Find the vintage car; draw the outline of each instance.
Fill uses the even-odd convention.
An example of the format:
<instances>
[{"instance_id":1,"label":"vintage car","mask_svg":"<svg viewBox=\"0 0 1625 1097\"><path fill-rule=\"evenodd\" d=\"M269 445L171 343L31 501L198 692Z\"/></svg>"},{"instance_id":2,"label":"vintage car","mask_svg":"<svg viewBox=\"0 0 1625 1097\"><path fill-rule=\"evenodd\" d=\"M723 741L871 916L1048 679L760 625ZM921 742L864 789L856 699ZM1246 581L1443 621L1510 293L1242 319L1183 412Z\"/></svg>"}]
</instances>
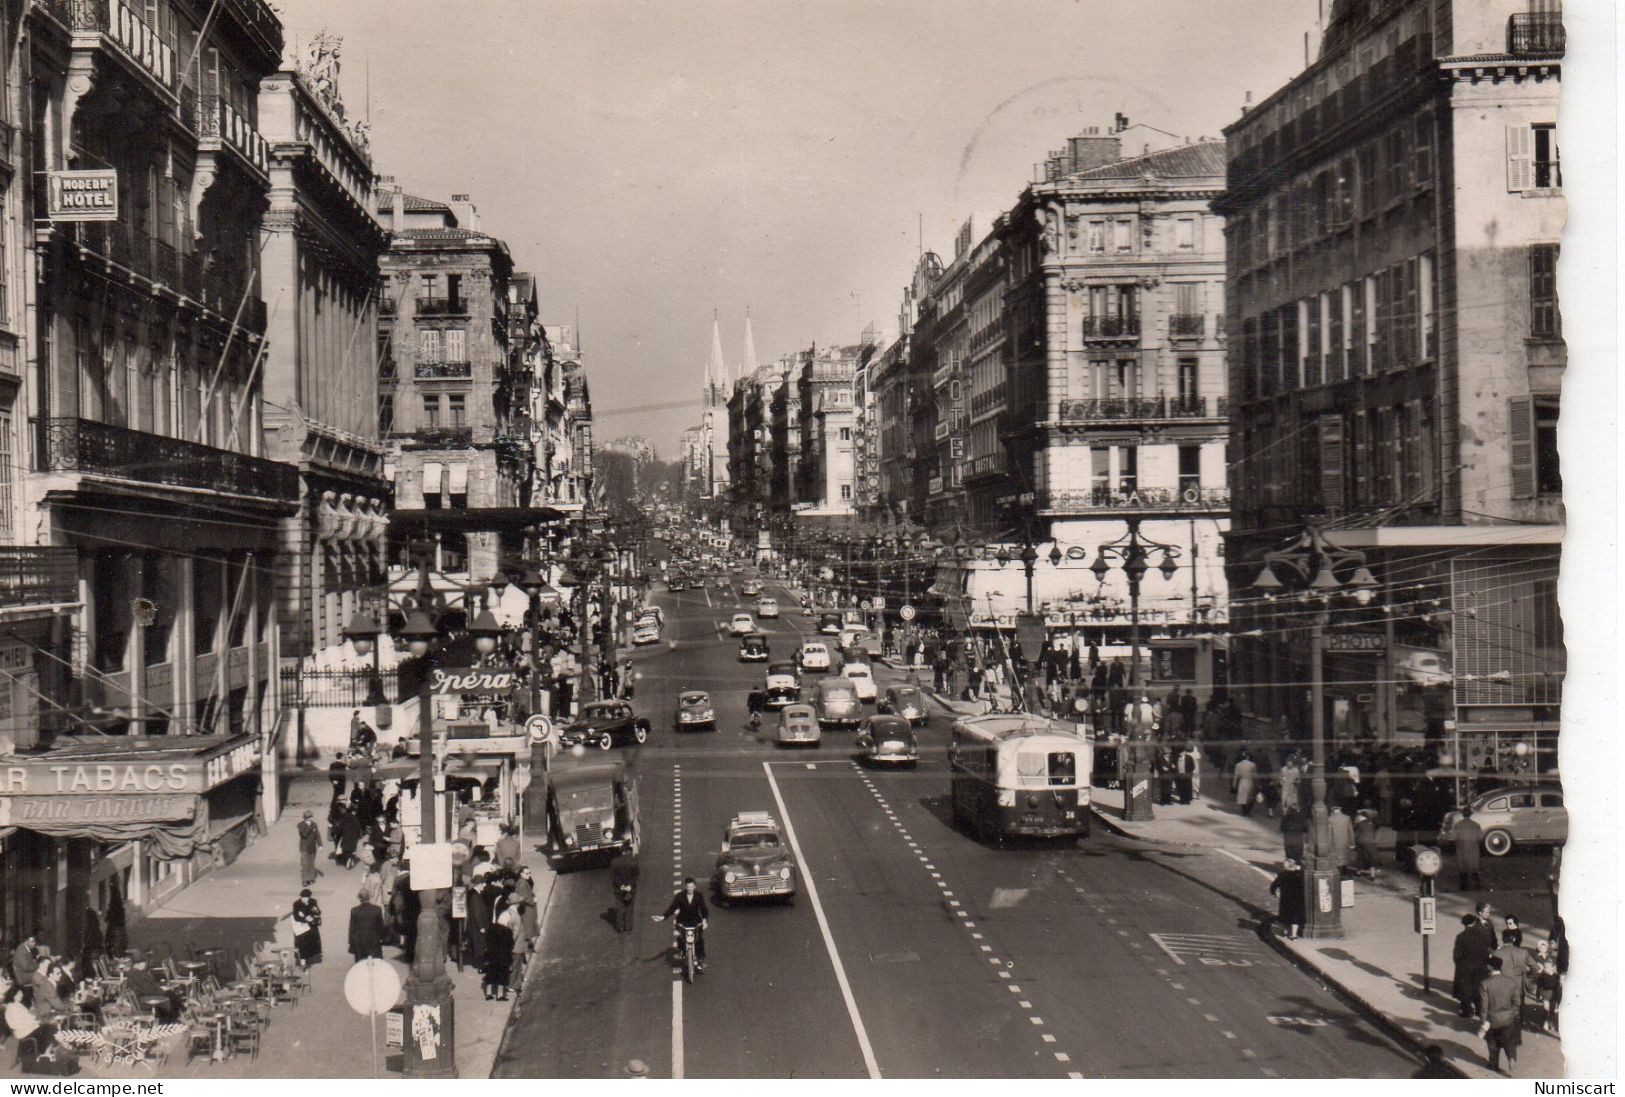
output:
<instances>
[{"instance_id":1,"label":"vintage car","mask_svg":"<svg viewBox=\"0 0 1625 1097\"><path fill-rule=\"evenodd\" d=\"M800 606L800 612L802 616L807 617L813 616L814 612L813 608L809 602L803 601Z\"/></svg>"},{"instance_id":2,"label":"vintage car","mask_svg":"<svg viewBox=\"0 0 1625 1097\"><path fill-rule=\"evenodd\" d=\"M781 615L778 603L774 598L762 597L757 601L757 616L763 619L777 619Z\"/></svg>"},{"instance_id":3,"label":"vintage car","mask_svg":"<svg viewBox=\"0 0 1625 1097\"><path fill-rule=\"evenodd\" d=\"M910 685L889 686L878 706L878 711L884 714L898 715L909 721L912 726L923 726L927 721L929 715L923 691L918 687Z\"/></svg>"},{"instance_id":4,"label":"vintage car","mask_svg":"<svg viewBox=\"0 0 1625 1097\"><path fill-rule=\"evenodd\" d=\"M795 663L782 662L770 664L767 670L764 684L765 706L770 709L778 709L788 705L797 703L800 699L800 677Z\"/></svg>"},{"instance_id":5,"label":"vintage car","mask_svg":"<svg viewBox=\"0 0 1625 1097\"><path fill-rule=\"evenodd\" d=\"M731 635L737 637L741 637L756 631L755 621L749 613L739 613L732 616L728 628Z\"/></svg>"},{"instance_id":6,"label":"vintage car","mask_svg":"<svg viewBox=\"0 0 1625 1097\"><path fill-rule=\"evenodd\" d=\"M1504 856L1520 845L1562 845L1568 838L1568 817L1562 792L1557 787L1528 785L1498 788L1478 795L1471 802L1472 815L1483 831L1483 849L1493 856ZM1443 818L1439 838L1441 845L1449 846L1453 840L1451 832L1460 818L1460 812L1451 811Z\"/></svg>"},{"instance_id":7,"label":"vintage car","mask_svg":"<svg viewBox=\"0 0 1625 1097\"><path fill-rule=\"evenodd\" d=\"M823 612L819 616L818 630L822 635L840 636L842 625L841 615L837 612Z\"/></svg>"},{"instance_id":8,"label":"vintage car","mask_svg":"<svg viewBox=\"0 0 1625 1097\"><path fill-rule=\"evenodd\" d=\"M877 689L869 664L861 662L847 662L841 669L841 675L853 684L860 701L873 702L877 699Z\"/></svg>"},{"instance_id":9,"label":"vintage car","mask_svg":"<svg viewBox=\"0 0 1625 1097\"><path fill-rule=\"evenodd\" d=\"M713 879L713 889L720 903L749 898L779 898L788 902L795 896L798 884L796 866L790 850L781 837L778 824L770 813L764 811L740 812L726 825Z\"/></svg>"},{"instance_id":10,"label":"vintage car","mask_svg":"<svg viewBox=\"0 0 1625 1097\"><path fill-rule=\"evenodd\" d=\"M652 620L657 625L663 627L664 623L664 611L657 606L645 606L638 611L638 618L639 624L645 620Z\"/></svg>"},{"instance_id":11,"label":"vintage car","mask_svg":"<svg viewBox=\"0 0 1625 1097\"><path fill-rule=\"evenodd\" d=\"M761 583L756 580L746 580L741 585L741 594L745 597L758 597L761 592Z\"/></svg>"},{"instance_id":12,"label":"vintage car","mask_svg":"<svg viewBox=\"0 0 1625 1097\"><path fill-rule=\"evenodd\" d=\"M580 718L566 725L559 733L560 747L593 746L606 751L615 746L629 743L643 744L651 733L648 719L636 716L631 705L627 701L613 700L586 704L583 709Z\"/></svg>"},{"instance_id":13,"label":"vintage car","mask_svg":"<svg viewBox=\"0 0 1625 1097\"><path fill-rule=\"evenodd\" d=\"M637 854L640 843L639 816L635 784L621 763L560 766L548 771L546 793L548 851L556 857L559 870L569 870L587 859L603 859L625 850Z\"/></svg>"},{"instance_id":14,"label":"vintage car","mask_svg":"<svg viewBox=\"0 0 1625 1097\"><path fill-rule=\"evenodd\" d=\"M810 640L803 643L799 653L799 664L803 671L814 670L829 671L831 664L831 659L828 647L822 641Z\"/></svg>"},{"instance_id":15,"label":"vintage car","mask_svg":"<svg viewBox=\"0 0 1625 1097\"><path fill-rule=\"evenodd\" d=\"M635 646L644 646L658 643L660 639L660 628L651 618L638 622L633 630L632 641Z\"/></svg>"},{"instance_id":16,"label":"vintage car","mask_svg":"<svg viewBox=\"0 0 1625 1097\"><path fill-rule=\"evenodd\" d=\"M856 727L863 718L863 711L855 686L843 677L831 677L818 682L814 705L818 721L822 727Z\"/></svg>"},{"instance_id":17,"label":"vintage car","mask_svg":"<svg viewBox=\"0 0 1625 1097\"><path fill-rule=\"evenodd\" d=\"M918 747L912 727L902 716L878 715L863 721L856 743L866 762L873 764L901 765L912 767L918 763Z\"/></svg>"},{"instance_id":18,"label":"vintage car","mask_svg":"<svg viewBox=\"0 0 1625 1097\"><path fill-rule=\"evenodd\" d=\"M667 581L667 588L669 592L676 593L685 591L688 587L688 581L683 575L672 575Z\"/></svg>"},{"instance_id":19,"label":"vintage car","mask_svg":"<svg viewBox=\"0 0 1625 1097\"><path fill-rule=\"evenodd\" d=\"M818 745L821 740L821 731L815 712L810 705L796 703L785 706L780 712L777 730L776 741L779 745Z\"/></svg>"},{"instance_id":20,"label":"vintage car","mask_svg":"<svg viewBox=\"0 0 1625 1097\"><path fill-rule=\"evenodd\" d=\"M770 657L769 643L767 635L759 632L753 632L744 636L740 641L738 657L740 662L766 662Z\"/></svg>"},{"instance_id":21,"label":"vintage car","mask_svg":"<svg viewBox=\"0 0 1625 1097\"><path fill-rule=\"evenodd\" d=\"M704 691L684 690L679 693L674 723L677 731L709 729L715 730L715 712L708 694Z\"/></svg>"}]
</instances>

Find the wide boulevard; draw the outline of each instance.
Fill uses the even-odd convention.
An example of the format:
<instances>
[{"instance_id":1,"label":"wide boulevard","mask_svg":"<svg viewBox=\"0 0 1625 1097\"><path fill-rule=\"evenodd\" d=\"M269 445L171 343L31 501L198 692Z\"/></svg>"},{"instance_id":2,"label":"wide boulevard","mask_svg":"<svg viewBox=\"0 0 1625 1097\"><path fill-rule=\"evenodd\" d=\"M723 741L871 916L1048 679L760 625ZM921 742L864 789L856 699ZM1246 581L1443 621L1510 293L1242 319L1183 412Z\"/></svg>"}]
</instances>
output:
<instances>
[{"instance_id":1,"label":"wide boulevard","mask_svg":"<svg viewBox=\"0 0 1625 1097\"><path fill-rule=\"evenodd\" d=\"M957 830L949 818L944 747L951 716L935 703L917 771L873 772L853 762L853 732L828 732L818 750L791 752L750 734L744 702L764 667L737 662L737 642L719 637L717 623L750 606L735 587L656 595L667 619L661 645L638 652L636 706L654 725L647 746L615 752L636 772L644 827L635 930L617 935L610 922L611 891L606 869L572 872L557 878L535 970L495 1065L500 1077L625 1077L635 1059L654 1077L1404 1077L1415 1065L1382 1034L1258 939L1258 909L1230 896L1258 893L1256 871L1210 850L1164 848L1114 837L1098 824L1078 842L988 845ZM710 965L693 986L673 976L670 924L653 924L684 874L708 884L726 820L741 810L770 810L790 834L805 881L793 905L713 907L707 938ZM788 658L814 625L783 586L768 584L784 616L758 624L770 635L775 658ZM688 688L709 690L718 711L716 732L673 731L675 695ZM903 674L877 666L881 690Z\"/></svg>"}]
</instances>

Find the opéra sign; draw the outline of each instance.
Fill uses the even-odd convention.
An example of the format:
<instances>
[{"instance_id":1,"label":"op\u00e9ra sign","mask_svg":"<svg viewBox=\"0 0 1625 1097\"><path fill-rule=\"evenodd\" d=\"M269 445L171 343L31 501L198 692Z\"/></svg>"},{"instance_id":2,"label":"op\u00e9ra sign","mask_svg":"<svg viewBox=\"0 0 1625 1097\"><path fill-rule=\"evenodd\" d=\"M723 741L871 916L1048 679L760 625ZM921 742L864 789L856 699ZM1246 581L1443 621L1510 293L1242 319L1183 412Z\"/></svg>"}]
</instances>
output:
<instances>
[{"instance_id":1,"label":"op\u00e9ra sign","mask_svg":"<svg viewBox=\"0 0 1625 1097\"><path fill-rule=\"evenodd\" d=\"M503 692L513 689L517 682L516 672L509 668L447 667L434 669L431 673L430 685L433 692L443 694L479 694Z\"/></svg>"}]
</instances>

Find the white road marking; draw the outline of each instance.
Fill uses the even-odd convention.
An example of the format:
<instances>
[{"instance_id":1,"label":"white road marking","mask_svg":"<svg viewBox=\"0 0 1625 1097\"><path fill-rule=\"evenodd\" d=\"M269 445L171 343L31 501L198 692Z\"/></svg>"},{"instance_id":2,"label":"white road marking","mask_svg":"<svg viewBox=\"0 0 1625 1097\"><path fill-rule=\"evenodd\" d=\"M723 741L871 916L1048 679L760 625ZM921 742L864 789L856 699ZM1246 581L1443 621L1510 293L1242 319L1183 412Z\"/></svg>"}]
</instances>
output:
<instances>
[{"instance_id":1,"label":"white road marking","mask_svg":"<svg viewBox=\"0 0 1625 1097\"><path fill-rule=\"evenodd\" d=\"M999 978L1008 979L1012 978L1012 975L1006 971L1002 971L997 973Z\"/></svg>"},{"instance_id":2,"label":"white road marking","mask_svg":"<svg viewBox=\"0 0 1625 1097\"><path fill-rule=\"evenodd\" d=\"M1026 1000L1019 1000L1017 1005L1021 1008L1026 1009L1031 1009L1032 1005L1030 1001Z\"/></svg>"},{"instance_id":3,"label":"white road marking","mask_svg":"<svg viewBox=\"0 0 1625 1097\"><path fill-rule=\"evenodd\" d=\"M675 977L672 981L672 1045L671 1078L679 1080L684 1077L683 1010L683 982Z\"/></svg>"},{"instance_id":4,"label":"white road marking","mask_svg":"<svg viewBox=\"0 0 1625 1097\"><path fill-rule=\"evenodd\" d=\"M1217 1016L1212 1014L1203 1014L1203 1019L1211 1023L1215 1023L1219 1020Z\"/></svg>"},{"instance_id":5,"label":"white road marking","mask_svg":"<svg viewBox=\"0 0 1625 1097\"><path fill-rule=\"evenodd\" d=\"M1069 1072L1067 1078L1079 1080L1083 1079L1084 1075L1079 1072Z\"/></svg>"},{"instance_id":6,"label":"white road marking","mask_svg":"<svg viewBox=\"0 0 1625 1097\"><path fill-rule=\"evenodd\" d=\"M1223 1030L1221 1030L1221 1035L1227 1039L1235 1040L1236 1036L1234 1032Z\"/></svg>"},{"instance_id":7,"label":"white road marking","mask_svg":"<svg viewBox=\"0 0 1625 1097\"><path fill-rule=\"evenodd\" d=\"M1041 1026L1045 1023L1041 1017L1030 1017L1029 1020L1032 1025L1037 1026Z\"/></svg>"},{"instance_id":8,"label":"white road marking","mask_svg":"<svg viewBox=\"0 0 1625 1097\"><path fill-rule=\"evenodd\" d=\"M857 1038L869 1077L874 1080L882 1078L871 1043L857 1006L825 914L818 896L815 877L799 845L788 811L768 762L763 762L763 769L783 821L785 833L797 862L801 866L803 878L844 1001Z\"/></svg>"},{"instance_id":9,"label":"white road marking","mask_svg":"<svg viewBox=\"0 0 1625 1097\"><path fill-rule=\"evenodd\" d=\"M1265 1066L1260 1068L1263 1074L1269 1077L1279 1077L1278 1073L1270 1067Z\"/></svg>"},{"instance_id":10,"label":"white road marking","mask_svg":"<svg viewBox=\"0 0 1625 1097\"><path fill-rule=\"evenodd\" d=\"M1248 860L1226 849L1215 847L1217 852L1234 860L1253 870L1262 876L1273 881L1274 875L1270 872L1254 864Z\"/></svg>"},{"instance_id":11,"label":"white road marking","mask_svg":"<svg viewBox=\"0 0 1625 1097\"><path fill-rule=\"evenodd\" d=\"M1041 1035L1042 1041L1046 1043L1052 1043L1056 1042L1056 1037L1052 1034L1045 1033Z\"/></svg>"},{"instance_id":12,"label":"white road marking","mask_svg":"<svg viewBox=\"0 0 1625 1097\"><path fill-rule=\"evenodd\" d=\"M1070 1062L1070 1057L1067 1053L1061 1052L1055 1052L1054 1054L1056 1061L1064 1063Z\"/></svg>"},{"instance_id":13,"label":"white road marking","mask_svg":"<svg viewBox=\"0 0 1625 1097\"><path fill-rule=\"evenodd\" d=\"M1012 984L1007 987L1007 988L1011 993L1016 994L1022 993L1021 989L1018 985Z\"/></svg>"}]
</instances>

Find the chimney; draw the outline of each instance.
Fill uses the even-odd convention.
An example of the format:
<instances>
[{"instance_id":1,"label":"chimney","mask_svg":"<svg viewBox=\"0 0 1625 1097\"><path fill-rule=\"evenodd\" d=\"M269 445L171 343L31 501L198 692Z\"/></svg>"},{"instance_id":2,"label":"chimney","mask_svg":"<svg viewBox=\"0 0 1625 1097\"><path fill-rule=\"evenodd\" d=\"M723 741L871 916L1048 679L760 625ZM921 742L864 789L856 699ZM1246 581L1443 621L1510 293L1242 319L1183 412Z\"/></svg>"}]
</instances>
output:
<instances>
[{"instance_id":1,"label":"chimney","mask_svg":"<svg viewBox=\"0 0 1625 1097\"><path fill-rule=\"evenodd\" d=\"M1108 136L1099 135L1098 128L1092 128L1081 135L1068 140L1068 158L1070 162L1066 174L1078 173L1121 160L1120 140L1116 135Z\"/></svg>"},{"instance_id":2,"label":"chimney","mask_svg":"<svg viewBox=\"0 0 1625 1097\"><path fill-rule=\"evenodd\" d=\"M451 198L449 204L458 227L472 231L479 231L480 227L478 214L469 194L453 194Z\"/></svg>"}]
</instances>

